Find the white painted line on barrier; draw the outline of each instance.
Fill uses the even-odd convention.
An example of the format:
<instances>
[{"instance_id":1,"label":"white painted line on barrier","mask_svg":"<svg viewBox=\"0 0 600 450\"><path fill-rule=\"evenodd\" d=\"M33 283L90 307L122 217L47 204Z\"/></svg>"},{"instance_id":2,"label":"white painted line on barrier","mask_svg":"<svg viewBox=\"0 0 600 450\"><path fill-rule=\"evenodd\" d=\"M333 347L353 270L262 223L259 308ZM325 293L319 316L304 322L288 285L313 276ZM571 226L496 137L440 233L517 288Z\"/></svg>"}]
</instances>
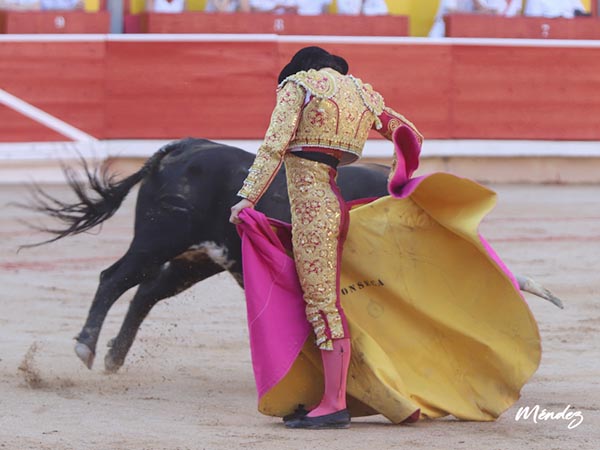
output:
<instances>
[{"instance_id":1,"label":"white painted line on barrier","mask_svg":"<svg viewBox=\"0 0 600 450\"><path fill-rule=\"evenodd\" d=\"M229 34L225 33L213 34L168 34L112 34L106 36L106 40L112 42L278 42L279 36L275 34Z\"/></svg>"},{"instance_id":2,"label":"white painted line on barrier","mask_svg":"<svg viewBox=\"0 0 600 450\"><path fill-rule=\"evenodd\" d=\"M82 42L106 42L107 34L0 34L0 43L7 42Z\"/></svg>"},{"instance_id":3,"label":"white painted line on barrier","mask_svg":"<svg viewBox=\"0 0 600 450\"><path fill-rule=\"evenodd\" d=\"M61 134L66 137L74 140L83 142L90 141L96 141L96 138L76 128L36 107L16 97L0 88L0 102L6 106Z\"/></svg>"},{"instance_id":4,"label":"white painted line on barrier","mask_svg":"<svg viewBox=\"0 0 600 450\"><path fill-rule=\"evenodd\" d=\"M198 34L149 34L48 34L30 35L16 34L0 35L0 43L5 42L167 42L264 42L346 44L379 44L402 45L453 45L476 46L521 47L592 48L600 48L600 40L548 39L485 38L438 38L416 37L356 36L295 35L257 34L220 34L216 33Z\"/></svg>"},{"instance_id":5,"label":"white painted line on barrier","mask_svg":"<svg viewBox=\"0 0 600 450\"><path fill-rule=\"evenodd\" d=\"M576 40L542 39L484 38L439 38L417 37L397 37L375 36L327 36L321 35L317 36L305 35L282 35L277 37L280 42L293 43L300 43L313 42L318 43L341 44L418 45L453 45L476 46L524 47L567 47L600 48L600 41L596 40Z\"/></svg>"},{"instance_id":6,"label":"white painted line on barrier","mask_svg":"<svg viewBox=\"0 0 600 450\"><path fill-rule=\"evenodd\" d=\"M546 158L550 157L567 158L600 158L600 141L544 141L522 140L492 140L470 139L431 139L424 142L421 154L423 158L504 158L535 157ZM370 158L391 158L393 154L393 147L389 141L381 139L373 139L366 142L363 152L363 157ZM241 148L255 154L262 142L261 140L223 140L215 139L215 141L228 145ZM136 145L134 144L129 147L135 152ZM114 147L109 145L109 155Z\"/></svg>"},{"instance_id":7,"label":"white painted line on barrier","mask_svg":"<svg viewBox=\"0 0 600 450\"><path fill-rule=\"evenodd\" d=\"M61 169L61 163L68 164L76 163L80 157L85 158L92 166L109 158L133 158L141 160L149 157L169 140L109 140L92 142L16 143L0 143L0 185L25 183L34 181L38 183L64 183L64 175ZM554 172L560 168L562 163L576 162L579 158L586 167L595 167L600 159L600 142L570 141L555 142L545 141L430 140L426 142L421 156L424 165L429 158L441 158L449 163L463 159L469 159L488 168L493 166L493 162L502 159L520 166L519 160L523 159L524 163L553 157L551 165L554 169L547 171L546 177L535 181L557 182ZM380 158L391 161L391 143L377 140L367 143L363 154L364 158ZM219 142L255 152L262 141L256 140L217 140ZM578 177L565 168L565 174L559 178L563 181L570 180L574 182L598 182L598 178L589 174ZM508 179L497 178L496 182L512 181ZM522 182L528 178L517 178L511 180Z\"/></svg>"},{"instance_id":8,"label":"white painted line on barrier","mask_svg":"<svg viewBox=\"0 0 600 450\"><path fill-rule=\"evenodd\" d=\"M600 141L542 141L520 140L426 140L421 153L423 158L561 158L569 159L586 158L600 158ZM110 158L147 158L164 145L172 141L159 139L147 140L120 139L89 142L52 142L0 143L0 161L54 161L79 157L99 159ZM367 142L362 155L367 158L392 158L392 145L386 140L372 140ZM214 141L240 148L255 154L262 141L258 140L231 140L213 139Z\"/></svg>"},{"instance_id":9,"label":"white painted line on barrier","mask_svg":"<svg viewBox=\"0 0 600 450\"><path fill-rule=\"evenodd\" d=\"M46 162L80 159L79 158L98 160L102 160L110 156L107 152L107 141L90 141L46 142L28 142L0 143L0 161L5 162ZM149 155L153 153L149 151Z\"/></svg>"}]
</instances>

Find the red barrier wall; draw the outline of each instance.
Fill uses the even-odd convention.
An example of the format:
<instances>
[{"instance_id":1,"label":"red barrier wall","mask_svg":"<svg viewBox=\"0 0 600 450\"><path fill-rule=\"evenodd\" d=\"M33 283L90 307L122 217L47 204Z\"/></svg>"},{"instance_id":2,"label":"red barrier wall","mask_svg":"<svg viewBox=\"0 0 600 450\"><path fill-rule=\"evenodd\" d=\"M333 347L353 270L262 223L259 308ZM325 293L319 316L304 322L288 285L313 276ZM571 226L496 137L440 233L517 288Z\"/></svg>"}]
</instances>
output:
<instances>
[{"instance_id":1,"label":"red barrier wall","mask_svg":"<svg viewBox=\"0 0 600 450\"><path fill-rule=\"evenodd\" d=\"M132 138L172 139L188 135L219 139L260 139L264 133L275 98L274 92L278 71L296 50L311 43L294 39L208 36L192 38L155 37L120 38L37 42L0 39L0 88L99 139ZM596 117L600 117L600 43L584 42L580 45L570 42L544 43L529 41L509 46L504 41L488 41L470 44L462 40L449 40L447 44L411 39L331 39L318 44L347 57L353 74L371 82L385 97L387 103L413 120L428 138L539 139L600 140ZM0 107L0 141L69 140L6 107Z\"/></svg>"},{"instance_id":2,"label":"red barrier wall","mask_svg":"<svg viewBox=\"0 0 600 450\"><path fill-rule=\"evenodd\" d=\"M105 41L79 42L56 42L4 42L0 41L0 88L42 110L94 136L101 137L105 135L104 119L105 115ZM0 112L0 141L63 141L68 139L28 118L5 107Z\"/></svg>"},{"instance_id":3,"label":"red barrier wall","mask_svg":"<svg viewBox=\"0 0 600 450\"><path fill-rule=\"evenodd\" d=\"M3 105L0 105L0 142L20 142L24 141L31 142L60 142L66 140L64 136L13 110Z\"/></svg>"},{"instance_id":4,"label":"red barrier wall","mask_svg":"<svg viewBox=\"0 0 600 450\"><path fill-rule=\"evenodd\" d=\"M0 33L19 34L35 33L39 34L44 33L108 33L110 30L110 14L106 11L101 11L94 13L89 13L81 11L0 11Z\"/></svg>"},{"instance_id":5,"label":"red barrier wall","mask_svg":"<svg viewBox=\"0 0 600 450\"><path fill-rule=\"evenodd\" d=\"M579 17L572 19L560 18L526 17L498 17L493 15L477 14L453 14L445 16L446 32L446 37L493 38L516 38L539 39L600 39L600 19L593 17Z\"/></svg>"},{"instance_id":6,"label":"red barrier wall","mask_svg":"<svg viewBox=\"0 0 600 450\"><path fill-rule=\"evenodd\" d=\"M139 29L132 32L157 33L271 33L282 35L332 35L355 36L409 36L409 17L392 15L363 17L359 16L327 14L312 16L306 16L291 14L276 15L272 14L252 13L224 14L196 12L187 12L179 14L160 14L147 12L139 15ZM126 32L131 32L126 26Z\"/></svg>"},{"instance_id":7,"label":"red barrier wall","mask_svg":"<svg viewBox=\"0 0 600 450\"><path fill-rule=\"evenodd\" d=\"M600 128L597 123L600 111L600 48L538 47L476 47L457 45L452 48L452 85L450 108L453 137L464 137L512 139L569 139L596 140L600 138Z\"/></svg>"},{"instance_id":8,"label":"red barrier wall","mask_svg":"<svg viewBox=\"0 0 600 450\"><path fill-rule=\"evenodd\" d=\"M178 42L109 42L107 47L106 102L106 138L121 138L135 136L139 138L155 138L196 136L230 139L256 137L268 125L269 113L274 104L274 95L277 47L274 42Z\"/></svg>"}]
</instances>

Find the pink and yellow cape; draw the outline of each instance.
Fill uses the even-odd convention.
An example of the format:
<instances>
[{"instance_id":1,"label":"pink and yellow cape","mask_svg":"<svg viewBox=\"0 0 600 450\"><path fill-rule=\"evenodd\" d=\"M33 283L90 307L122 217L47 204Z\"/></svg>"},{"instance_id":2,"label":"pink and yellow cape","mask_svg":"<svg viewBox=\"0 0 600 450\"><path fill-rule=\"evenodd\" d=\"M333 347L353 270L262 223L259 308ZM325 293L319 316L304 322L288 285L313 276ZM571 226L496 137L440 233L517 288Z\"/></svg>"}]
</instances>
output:
<instances>
[{"instance_id":1,"label":"pink and yellow cape","mask_svg":"<svg viewBox=\"0 0 600 450\"><path fill-rule=\"evenodd\" d=\"M472 181L443 173L411 178L418 165L420 146L410 129L401 126L394 134L397 168L389 184L390 195L355 206L351 212L350 226L343 253L341 283L342 305L349 321L352 344L352 357L348 379L348 405L352 416L382 414L394 423L413 420L417 416L432 418L450 415L466 420L488 421L496 418L519 398L521 388L537 369L541 355L540 338L536 323L520 292L513 276L478 231L479 223L495 204L495 193ZM300 404L309 406L319 403L323 389L320 355L304 312L304 304L290 251L290 225L269 219L254 210L243 210L239 231L241 236L250 343L260 413L281 417L290 413Z\"/></svg>"}]
</instances>

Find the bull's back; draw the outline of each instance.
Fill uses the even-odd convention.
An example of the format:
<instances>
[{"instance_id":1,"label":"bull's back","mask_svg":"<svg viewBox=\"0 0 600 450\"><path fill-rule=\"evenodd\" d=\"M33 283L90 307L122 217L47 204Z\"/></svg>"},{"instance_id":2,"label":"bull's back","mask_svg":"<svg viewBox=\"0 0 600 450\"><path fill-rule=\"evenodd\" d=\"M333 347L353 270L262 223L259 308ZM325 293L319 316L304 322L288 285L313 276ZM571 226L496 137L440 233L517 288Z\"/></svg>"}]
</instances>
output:
<instances>
[{"instance_id":1,"label":"bull's back","mask_svg":"<svg viewBox=\"0 0 600 450\"><path fill-rule=\"evenodd\" d=\"M343 197L346 201L350 201L363 198L380 197L388 194L387 187L387 180L389 172L389 168L385 166L366 164L368 165L359 164L351 166L344 166L339 169L337 182Z\"/></svg>"},{"instance_id":2,"label":"bull's back","mask_svg":"<svg viewBox=\"0 0 600 450\"><path fill-rule=\"evenodd\" d=\"M138 206L142 203L142 209L159 207L159 197L164 201L171 202L204 212L210 211L210 217L219 221L229 213L229 208L240 199L236 195L242 184L254 159L254 155L241 149L207 140L190 138L179 141L162 161L158 170L148 176L140 189L138 197ZM387 169L382 166L356 164L352 166L344 166L339 169L337 181L344 199L348 201L370 197L379 197L387 194ZM269 217L288 222L290 221L289 203L284 169L282 168L257 205L257 209ZM207 220L204 216L199 220Z\"/></svg>"}]
</instances>

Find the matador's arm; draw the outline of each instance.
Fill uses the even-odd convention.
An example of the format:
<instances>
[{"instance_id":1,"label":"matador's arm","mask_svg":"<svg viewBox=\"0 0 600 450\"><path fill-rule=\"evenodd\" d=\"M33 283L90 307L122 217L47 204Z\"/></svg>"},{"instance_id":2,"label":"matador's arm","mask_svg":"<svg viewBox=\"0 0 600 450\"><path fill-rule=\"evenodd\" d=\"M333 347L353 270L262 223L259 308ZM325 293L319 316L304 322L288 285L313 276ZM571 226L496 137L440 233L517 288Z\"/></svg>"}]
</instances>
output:
<instances>
[{"instance_id":1,"label":"matador's arm","mask_svg":"<svg viewBox=\"0 0 600 450\"><path fill-rule=\"evenodd\" d=\"M240 191L238 192L238 196L245 198L256 204L273 180L281 165L289 143L293 137L297 127L305 98L305 89L293 82L287 82L277 92L277 102L272 114L270 124L267 130L265 137Z\"/></svg>"},{"instance_id":2,"label":"matador's arm","mask_svg":"<svg viewBox=\"0 0 600 450\"><path fill-rule=\"evenodd\" d=\"M415 134L421 145L423 141L423 135L418 130L415 125L403 116L392 109L388 107L385 107L382 113L378 117L382 124L381 128L377 130L383 137L391 141L394 130L403 125L408 126Z\"/></svg>"},{"instance_id":3,"label":"matador's arm","mask_svg":"<svg viewBox=\"0 0 600 450\"><path fill-rule=\"evenodd\" d=\"M381 122L381 128L376 129L383 137L391 141L394 130L403 125L409 127L414 133L420 145L423 143L423 135L418 130L413 123L400 114L388 107L385 107L382 113L378 117ZM390 172L390 180L396 170L397 164L397 156L394 151L392 166Z\"/></svg>"}]
</instances>

